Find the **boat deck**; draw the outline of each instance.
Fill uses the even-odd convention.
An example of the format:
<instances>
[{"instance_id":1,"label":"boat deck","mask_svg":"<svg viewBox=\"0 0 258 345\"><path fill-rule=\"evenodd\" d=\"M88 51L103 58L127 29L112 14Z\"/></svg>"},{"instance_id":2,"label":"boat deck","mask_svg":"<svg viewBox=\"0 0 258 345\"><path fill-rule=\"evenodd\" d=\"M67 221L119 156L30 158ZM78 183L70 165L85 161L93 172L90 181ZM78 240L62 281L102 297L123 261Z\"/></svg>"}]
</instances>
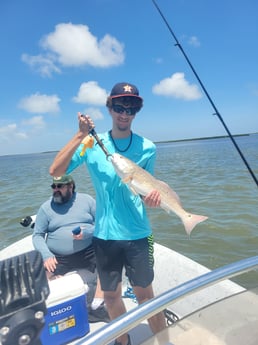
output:
<instances>
[{"instance_id":1,"label":"boat deck","mask_svg":"<svg viewBox=\"0 0 258 345\"><path fill-rule=\"evenodd\" d=\"M188 316L171 325L162 332L153 337L152 333L146 320L142 322L132 329L129 332L133 345L213 345L257 345L258 333L258 291L253 292L246 291L239 294L226 298ZM90 324L90 334L106 325L103 323ZM125 302L129 311L137 306L131 299L125 297ZM75 345L82 344L87 344L87 335L81 343L78 339L71 344ZM114 343L113 341L107 344L103 339L103 345L110 345Z\"/></svg>"},{"instance_id":2,"label":"boat deck","mask_svg":"<svg viewBox=\"0 0 258 345\"><path fill-rule=\"evenodd\" d=\"M129 332L134 345L143 344L143 342L148 340L153 335L149 327L147 320L144 320L133 329ZM124 300L127 310L132 310L132 309L137 307L138 305L130 298L124 298ZM90 334L96 331L106 325L108 325L104 323L101 322L97 323L91 323L90 326ZM115 341L112 341L108 344L103 341L103 345L113 345ZM75 345L78 344L78 338L77 341L72 342L71 345ZM87 345L87 336L83 339L85 345L86 343Z\"/></svg>"},{"instance_id":3,"label":"boat deck","mask_svg":"<svg viewBox=\"0 0 258 345\"><path fill-rule=\"evenodd\" d=\"M153 337L152 333L146 320L137 325L136 327L129 331L133 345L219 345L257 345L258 333L258 291L253 292L246 291L241 293L217 302L190 315L169 326L166 330ZM125 300L128 310L137 307L132 300L126 298ZM101 323L96 324L91 324L91 333L106 324ZM86 336L81 344L87 344L87 338ZM71 344L79 344L78 340ZM103 345L107 345L104 340ZM108 345L115 343L111 342Z\"/></svg>"},{"instance_id":4,"label":"boat deck","mask_svg":"<svg viewBox=\"0 0 258 345\"><path fill-rule=\"evenodd\" d=\"M156 336L142 343L142 345L159 345L163 344L170 345L226 345L256 345L258 342L258 297L257 292L247 291L225 299L199 311L181 320Z\"/></svg>"},{"instance_id":5,"label":"boat deck","mask_svg":"<svg viewBox=\"0 0 258 345\"><path fill-rule=\"evenodd\" d=\"M120 334L127 332L131 335L133 345L242 345L256 345L258 337L258 291L249 291L227 279L239 274L247 272L258 267L258 256L245 259L212 271L175 252L155 243L155 267L156 275L154 283L154 289L157 297L141 306L137 305L132 298L124 298L128 313L108 324L100 323L90 323L90 333L80 339L75 340L69 344L106 345L113 344L116 337ZM179 316L179 321L168 327L162 332L152 337L146 318L168 307ZM31 237L21 240L19 246L14 244L1 251L0 260L19 254L32 248ZM170 274L163 267L169 267ZM126 282L123 283L124 289L126 289Z\"/></svg>"}]
</instances>

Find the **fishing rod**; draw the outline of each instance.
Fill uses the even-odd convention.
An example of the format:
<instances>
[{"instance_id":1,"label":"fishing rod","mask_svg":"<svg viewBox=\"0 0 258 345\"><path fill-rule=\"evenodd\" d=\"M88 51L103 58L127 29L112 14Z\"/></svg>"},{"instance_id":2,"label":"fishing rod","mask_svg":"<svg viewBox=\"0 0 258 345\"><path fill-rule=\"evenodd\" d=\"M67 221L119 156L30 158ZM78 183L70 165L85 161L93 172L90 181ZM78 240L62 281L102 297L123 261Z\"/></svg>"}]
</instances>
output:
<instances>
[{"instance_id":1,"label":"fishing rod","mask_svg":"<svg viewBox=\"0 0 258 345\"><path fill-rule=\"evenodd\" d=\"M90 129L88 134L94 137L97 142L97 143L105 154L107 159L108 159L111 155L107 150L102 141L97 134L94 128L95 127L91 128ZM84 143L83 149L82 150L80 154L82 156L83 156L87 148L92 146L88 146L88 143ZM81 114L81 117L85 117L85 115L83 114Z\"/></svg>"},{"instance_id":2,"label":"fishing rod","mask_svg":"<svg viewBox=\"0 0 258 345\"><path fill-rule=\"evenodd\" d=\"M224 121L220 113L214 103L197 73L185 52L173 31L170 26L165 17L161 11L155 0L151 0L162 18L171 34L176 42L175 46L177 46L181 51L186 60L195 76L200 84L202 89L207 97L215 112L214 114L218 117L229 136L239 154L247 168L255 183L258 188L258 181L255 175L236 142L230 131Z\"/></svg>"},{"instance_id":3,"label":"fishing rod","mask_svg":"<svg viewBox=\"0 0 258 345\"><path fill-rule=\"evenodd\" d=\"M101 148L105 154L108 159L111 155L107 150L100 138L98 136L94 128L93 128L89 131L89 135L90 133L96 140L98 144Z\"/></svg>"}]
</instances>

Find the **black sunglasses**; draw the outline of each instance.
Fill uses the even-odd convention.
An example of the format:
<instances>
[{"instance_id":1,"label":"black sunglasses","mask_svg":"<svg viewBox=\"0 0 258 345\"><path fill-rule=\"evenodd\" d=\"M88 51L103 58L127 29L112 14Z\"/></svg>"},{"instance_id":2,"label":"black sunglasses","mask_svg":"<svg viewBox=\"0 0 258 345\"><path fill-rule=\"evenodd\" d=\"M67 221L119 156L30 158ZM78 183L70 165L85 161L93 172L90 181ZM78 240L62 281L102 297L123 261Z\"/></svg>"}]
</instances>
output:
<instances>
[{"instance_id":1,"label":"black sunglasses","mask_svg":"<svg viewBox=\"0 0 258 345\"><path fill-rule=\"evenodd\" d=\"M67 184L54 184L54 182L51 186L52 189L57 189L55 188L60 189L61 189Z\"/></svg>"},{"instance_id":2,"label":"black sunglasses","mask_svg":"<svg viewBox=\"0 0 258 345\"><path fill-rule=\"evenodd\" d=\"M139 109L138 107L128 107L128 108L121 106L123 105L114 104L113 106L112 104L112 108L116 113L123 114L121 113L126 112L126 114L130 116L134 116Z\"/></svg>"}]
</instances>

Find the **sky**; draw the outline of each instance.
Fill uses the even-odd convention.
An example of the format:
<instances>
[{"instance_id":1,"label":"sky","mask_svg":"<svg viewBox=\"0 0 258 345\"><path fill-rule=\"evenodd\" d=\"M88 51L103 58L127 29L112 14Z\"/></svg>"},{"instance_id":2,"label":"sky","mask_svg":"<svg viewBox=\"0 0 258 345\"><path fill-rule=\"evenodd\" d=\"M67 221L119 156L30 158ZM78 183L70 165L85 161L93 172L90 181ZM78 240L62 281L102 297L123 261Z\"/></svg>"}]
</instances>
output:
<instances>
[{"instance_id":1,"label":"sky","mask_svg":"<svg viewBox=\"0 0 258 345\"><path fill-rule=\"evenodd\" d=\"M93 118L97 134L111 129L111 119L105 106L106 97L116 82L127 82L135 84L144 100L144 106L134 119L132 130L156 142L226 135L224 128L191 69L152 1L147 0L0 0L0 40L1 44L0 85L1 92L0 113L0 155L5 155L57 151L62 148L78 129L77 112L87 113ZM193 66L229 130L233 134L258 132L258 0L155 0Z\"/></svg>"}]
</instances>

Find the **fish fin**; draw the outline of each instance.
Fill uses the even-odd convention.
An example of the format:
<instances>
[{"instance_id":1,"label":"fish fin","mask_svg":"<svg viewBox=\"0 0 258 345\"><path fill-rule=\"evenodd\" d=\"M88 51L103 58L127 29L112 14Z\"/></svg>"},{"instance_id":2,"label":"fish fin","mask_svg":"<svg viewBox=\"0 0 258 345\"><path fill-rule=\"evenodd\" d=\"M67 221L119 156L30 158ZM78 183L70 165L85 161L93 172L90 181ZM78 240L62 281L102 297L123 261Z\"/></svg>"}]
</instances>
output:
<instances>
[{"instance_id":1,"label":"fish fin","mask_svg":"<svg viewBox=\"0 0 258 345\"><path fill-rule=\"evenodd\" d=\"M179 205L182 206L181 200L180 199L178 195L174 190L173 193L174 191L174 195Z\"/></svg>"},{"instance_id":2,"label":"fish fin","mask_svg":"<svg viewBox=\"0 0 258 345\"><path fill-rule=\"evenodd\" d=\"M182 217L182 221L184 225L186 233L190 236L191 233L195 226L199 223L204 221L208 219L209 218L205 216L188 213L183 219Z\"/></svg>"},{"instance_id":3,"label":"fish fin","mask_svg":"<svg viewBox=\"0 0 258 345\"><path fill-rule=\"evenodd\" d=\"M162 185L166 188L166 192L170 195L175 198L179 205L182 206L181 200L180 199L177 193L173 190L171 188L167 183L161 180L157 180L157 183L162 186ZM169 213L170 213L170 210L165 210Z\"/></svg>"},{"instance_id":4,"label":"fish fin","mask_svg":"<svg viewBox=\"0 0 258 345\"><path fill-rule=\"evenodd\" d=\"M129 186L129 188L134 195L139 195L139 193L137 193L135 189L131 186Z\"/></svg>"},{"instance_id":5,"label":"fish fin","mask_svg":"<svg viewBox=\"0 0 258 345\"><path fill-rule=\"evenodd\" d=\"M126 183L131 192L135 195L139 195L139 192L138 194L134 188L133 188L131 184L132 180L132 177L130 176L126 176L128 177L124 177L122 180L122 181L125 185Z\"/></svg>"},{"instance_id":6,"label":"fish fin","mask_svg":"<svg viewBox=\"0 0 258 345\"><path fill-rule=\"evenodd\" d=\"M124 183L127 184L131 182L132 178L129 176L125 177L122 179L123 184Z\"/></svg>"}]
</instances>

